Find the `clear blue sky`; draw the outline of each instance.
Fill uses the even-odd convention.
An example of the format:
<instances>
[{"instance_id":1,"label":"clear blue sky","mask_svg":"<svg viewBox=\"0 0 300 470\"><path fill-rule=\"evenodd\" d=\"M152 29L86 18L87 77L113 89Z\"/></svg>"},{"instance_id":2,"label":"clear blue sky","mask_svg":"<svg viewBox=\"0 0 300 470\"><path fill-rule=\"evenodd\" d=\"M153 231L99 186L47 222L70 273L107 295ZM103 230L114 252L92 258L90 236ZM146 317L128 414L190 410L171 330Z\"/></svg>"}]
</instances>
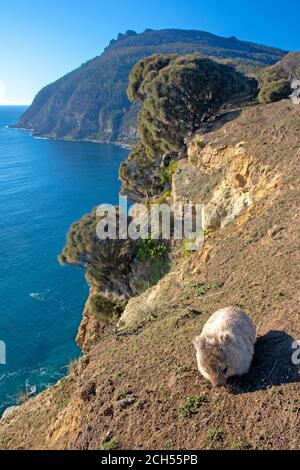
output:
<instances>
[{"instance_id":1,"label":"clear blue sky","mask_svg":"<svg viewBox=\"0 0 300 470\"><path fill-rule=\"evenodd\" d=\"M211 32L223 36L234 35L241 39L292 50L300 50L300 1L262 0L241 1L199 0L73 0L1 0L0 5L0 103L30 103L40 88L75 68L87 60L101 53L110 40L130 28L139 32L147 28L159 29L168 28L197 29Z\"/></svg>"}]
</instances>

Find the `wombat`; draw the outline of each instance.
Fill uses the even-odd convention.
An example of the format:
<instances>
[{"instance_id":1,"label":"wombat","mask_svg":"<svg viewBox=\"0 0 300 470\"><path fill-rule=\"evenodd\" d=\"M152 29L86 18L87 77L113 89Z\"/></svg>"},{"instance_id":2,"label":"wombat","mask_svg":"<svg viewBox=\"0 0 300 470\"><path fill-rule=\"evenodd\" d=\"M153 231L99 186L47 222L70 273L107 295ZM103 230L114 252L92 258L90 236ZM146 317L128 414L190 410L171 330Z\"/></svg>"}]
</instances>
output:
<instances>
[{"instance_id":1,"label":"wombat","mask_svg":"<svg viewBox=\"0 0 300 470\"><path fill-rule=\"evenodd\" d=\"M200 335L194 338L193 343L196 349L196 353L198 368L201 374L215 387L224 385L229 377L233 376L246 374L249 370L253 357L256 338L256 329L251 319L240 309L233 307L228 307L216 311L209 319L205 325Z\"/></svg>"}]
</instances>

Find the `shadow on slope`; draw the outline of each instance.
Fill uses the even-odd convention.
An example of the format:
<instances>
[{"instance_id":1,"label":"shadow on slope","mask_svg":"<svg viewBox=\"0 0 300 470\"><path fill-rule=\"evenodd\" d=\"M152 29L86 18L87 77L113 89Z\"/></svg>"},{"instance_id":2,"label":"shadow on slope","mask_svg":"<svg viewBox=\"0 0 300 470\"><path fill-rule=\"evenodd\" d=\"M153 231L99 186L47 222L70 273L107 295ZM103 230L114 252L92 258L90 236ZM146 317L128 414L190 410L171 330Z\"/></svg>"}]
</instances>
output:
<instances>
[{"instance_id":1,"label":"shadow on slope","mask_svg":"<svg viewBox=\"0 0 300 470\"><path fill-rule=\"evenodd\" d=\"M279 386L285 384L300 382L300 364L294 364L292 360L293 353L296 359L300 357L295 348L295 339L283 331L271 331L258 339L255 348L255 353L252 365L248 374L239 378L232 378L228 383L229 389L231 393L236 394L246 393L264 390L273 386Z\"/></svg>"}]
</instances>

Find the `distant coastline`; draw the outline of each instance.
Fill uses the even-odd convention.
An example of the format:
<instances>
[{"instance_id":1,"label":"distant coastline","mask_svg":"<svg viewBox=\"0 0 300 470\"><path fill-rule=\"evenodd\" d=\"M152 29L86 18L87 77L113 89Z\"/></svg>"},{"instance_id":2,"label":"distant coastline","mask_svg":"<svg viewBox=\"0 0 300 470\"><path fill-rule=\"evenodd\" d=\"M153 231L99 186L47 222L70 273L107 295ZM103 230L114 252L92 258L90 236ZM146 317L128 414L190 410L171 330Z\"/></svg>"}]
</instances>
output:
<instances>
[{"instance_id":1,"label":"distant coastline","mask_svg":"<svg viewBox=\"0 0 300 470\"><path fill-rule=\"evenodd\" d=\"M17 121L24 108L0 106L0 149L1 197L0 206L3 223L0 229L2 250L6 258L0 269L0 294L3 301L0 322L1 339L7 344L7 365L1 365L0 376L0 417L4 409L17 403L18 394L24 392L26 382L37 387L37 391L41 392L66 374L65 365L81 353L74 341L88 292L83 272L61 267L57 261L57 255L63 246L67 231L71 223L93 207L104 201L113 204L117 204L120 184L118 177L118 168L129 152L116 146L89 145L85 143L64 144L58 142L53 145L42 137L32 138L27 128L15 133L9 124Z\"/></svg>"},{"instance_id":2,"label":"distant coastline","mask_svg":"<svg viewBox=\"0 0 300 470\"><path fill-rule=\"evenodd\" d=\"M34 129L27 128L21 127L16 124L12 124L5 127L9 128L28 132L31 136L32 137L36 139L47 140L59 141L74 142L86 142L104 145L106 144L109 145L115 145L122 148L130 150L135 145L131 145L124 143L116 141L106 141L98 139L90 139L86 138L82 139L68 138L58 138L54 136L48 135L44 135L35 133Z\"/></svg>"}]
</instances>

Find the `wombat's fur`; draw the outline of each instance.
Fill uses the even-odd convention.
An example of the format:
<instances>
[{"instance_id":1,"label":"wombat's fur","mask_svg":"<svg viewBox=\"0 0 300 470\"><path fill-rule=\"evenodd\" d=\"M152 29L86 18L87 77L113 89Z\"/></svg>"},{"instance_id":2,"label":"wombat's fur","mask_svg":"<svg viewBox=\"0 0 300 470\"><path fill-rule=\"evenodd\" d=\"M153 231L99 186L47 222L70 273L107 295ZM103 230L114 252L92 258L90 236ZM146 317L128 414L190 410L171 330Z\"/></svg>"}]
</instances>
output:
<instances>
[{"instance_id":1,"label":"wombat's fur","mask_svg":"<svg viewBox=\"0 0 300 470\"><path fill-rule=\"evenodd\" d=\"M221 386L225 384L227 379L232 376L246 374L249 370L253 358L254 350L254 345L256 338L256 329L251 319L240 309L233 307L227 307L219 310L212 315L205 325L200 336L194 338L193 343L196 349L196 353L198 368L201 374L215 386Z\"/></svg>"}]
</instances>

